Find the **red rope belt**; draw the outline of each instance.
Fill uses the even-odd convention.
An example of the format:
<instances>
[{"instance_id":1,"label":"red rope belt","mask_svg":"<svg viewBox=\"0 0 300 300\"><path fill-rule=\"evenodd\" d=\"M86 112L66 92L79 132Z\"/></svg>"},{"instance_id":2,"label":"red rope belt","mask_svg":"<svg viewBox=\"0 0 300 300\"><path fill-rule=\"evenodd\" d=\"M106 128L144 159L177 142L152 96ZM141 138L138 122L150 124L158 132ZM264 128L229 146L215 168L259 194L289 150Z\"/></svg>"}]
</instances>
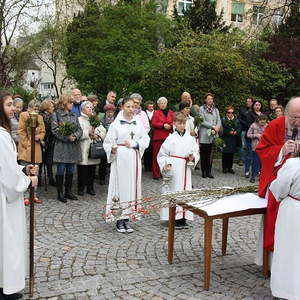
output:
<instances>
[{"instance_id":1,"label":"red rope belt","mask_svg":"<svg viewBox=\"0 0 300 300\"><path fill-rule=\"evenodd\" d=\"M172 157L185 160L185 164L184 179L184 191L186 190L187 178L187 165L189 158L190 157L186 157L174 155L170 155L170 157ZM186 212L185 208L183 208L183 218L185 218L185 212Z\"/></svg>"}]
</instances>

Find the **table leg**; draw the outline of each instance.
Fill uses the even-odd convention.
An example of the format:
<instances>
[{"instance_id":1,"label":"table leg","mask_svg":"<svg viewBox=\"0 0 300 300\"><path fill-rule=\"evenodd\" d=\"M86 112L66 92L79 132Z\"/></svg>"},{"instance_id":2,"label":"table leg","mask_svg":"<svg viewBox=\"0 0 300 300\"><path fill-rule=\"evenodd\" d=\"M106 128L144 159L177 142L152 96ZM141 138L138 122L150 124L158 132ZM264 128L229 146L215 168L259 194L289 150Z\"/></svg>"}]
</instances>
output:
<instances>
[{"instance_id":1,"label":"table leg","mask_svg":"<svg viewBox=\"0 0 300 300\"><path fill-rule=\"evenodd\" d=\"M229 218L223 218L222 221L222 255L224 256L226 255L227 245L228 228Z\"/></svg>"},{"instance_id":2,"label":"table leg","mask_svg":"<svg viewBox=\"0 0 300 300\"><path fill-rule=\"evenodd\" d=\"M269 276L269 251L265 249L263 249L263 275L266 280Z\"/></svg>"},{"instance_id":3,"label":"table leg","mask_svg":"<svg viewBox=\"0 0 300 300\"><path fill-rule=\"evenodd\" d=\"M169 215L168 234L168 260L169 264L172 264L173 260L174 243L175 219L176 207L170 207L169 210Z\"/></svg>"},{"instance_id":4,"label":"table leg","mask_svg":"<svg viewBox=\"0 0 300 300\"><path fill-rule=\"evenodd\" d=\"M205 226L204 235L204 288L205 290L209 290L210 282L211 260L212 246L212 235L213 223L213 219L209 218L210 217L205 217L205 221L204 228Z\"/></svg>"}]
</instances>

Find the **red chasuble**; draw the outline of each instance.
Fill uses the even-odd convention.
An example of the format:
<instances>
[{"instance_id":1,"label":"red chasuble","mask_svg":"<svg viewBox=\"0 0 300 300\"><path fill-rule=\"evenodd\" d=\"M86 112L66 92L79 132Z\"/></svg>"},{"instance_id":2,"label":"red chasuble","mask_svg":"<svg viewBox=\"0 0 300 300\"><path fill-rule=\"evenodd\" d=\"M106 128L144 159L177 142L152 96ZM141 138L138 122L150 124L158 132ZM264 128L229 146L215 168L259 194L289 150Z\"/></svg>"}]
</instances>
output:
<instances>
[{"instance_id":1,"label":"red chasuble","mask_svg":"<svg viewBox=\"0 0 300 300\"><path fill-rule=\"evenodd\" d=\"M262 166L261 171L259 186L259 197L265 197L267 189L271 182L277 177L277 173L286 160L289 156L285 157L283 161L280 166L274 167L281 149L285 142L285 117L280 117L270 122L270 123L265 130L261 139L256 149L256 151L261 161ZM274 242L275 224L277 216L279 206L279 202L276 201L270 190L268 196L267 212L265 217L264 232L264 248L273 252Z\"/></svg>"}]
</instances>

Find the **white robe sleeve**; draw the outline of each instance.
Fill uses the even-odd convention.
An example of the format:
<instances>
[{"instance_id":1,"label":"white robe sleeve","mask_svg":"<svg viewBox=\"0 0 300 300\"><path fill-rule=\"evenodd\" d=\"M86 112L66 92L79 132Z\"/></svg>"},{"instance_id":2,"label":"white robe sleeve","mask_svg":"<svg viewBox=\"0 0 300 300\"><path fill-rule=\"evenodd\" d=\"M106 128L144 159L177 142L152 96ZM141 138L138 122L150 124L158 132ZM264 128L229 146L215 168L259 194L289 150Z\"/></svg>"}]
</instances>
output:
<instances>
[{"instance_id":1,"label":"white robe sleeve","mask_svg":"<svg viewBox=\"0 0 300 300\"><path fill-rule=\"evenodd\" d=\"M136 141L138 144L140 155L142 157L145 150L146 149L148 148L150 142L150 138L146 130L142 124L137 125L141 127L141 133L139 137ZM134 145L133 147L135 147Z\"/></svg>"},{"instance_id":2,"label":"white robe sleeve","mask_svg":"<svg viewBox=\"0 0 300 300\"><path fill-rule=\"evenodd\" d=\"M194 169L197 164L200 158L199 151L199 146L196 140L196 138L193 138L193 150L192 150L194 158L194 167L193 167Z\"/></svg>"},{"instance_id":3,"label":"white robe sleeve","mask_svg":"<svg viewBox=\"0 0 300 300\"><path fill-rule=\"evenodd\" d=\"M289 193L295 177L299 172L298 168L294 168L294 159L292 158L293 159L288 159L284 165L282 166L278 172L277 178L271 183L270 188L275 198L278 202L282 200L287 197Z\"/></svg>"},{"instance_id":4,"label":"white robe sleeve","mask_svg":"<svg viewBox=\"0 0 300 300\"><path fill-rule=\"evenodd\" d=\"M116 145L117 138L117 134L115 126L115 120L110 126L108 131L106 135L103 143L103 147L106 153L107 157L107 162L110 163L116 158L116 154L113 154L111 153L112 147L115 143Z\"/></svg>"},{"instance_id":5,"label":"white robe sleeve","mask_svg":"<svg viewBox=\"0 0 300 300\"><path fill-rule=\"evenodd\" d=\"M20 193L25 192L28 187L30 183L30 178L23 173L23 166L18 165L16 153L13 146L11 138L7 132L0 132L0 147L1 151L0 160L0 183L3 188L4 193L8 202L12 202L18 200L20 197Z\"/></svg>"},{"instance_id":6,"label":"white robe sleeve","mask_svg":"<svg viewBox=\"0 0 300 300\"><path fill-rule=\"evenodd\" d=\"M161 171L162 173L165 166L166 165L170 164L171 166L173 163L173 159L174 158L170 157L170 137L172 136L169 136L160 147L160 150L157 156L157 161Z\"/></svg>"}]
</instances>

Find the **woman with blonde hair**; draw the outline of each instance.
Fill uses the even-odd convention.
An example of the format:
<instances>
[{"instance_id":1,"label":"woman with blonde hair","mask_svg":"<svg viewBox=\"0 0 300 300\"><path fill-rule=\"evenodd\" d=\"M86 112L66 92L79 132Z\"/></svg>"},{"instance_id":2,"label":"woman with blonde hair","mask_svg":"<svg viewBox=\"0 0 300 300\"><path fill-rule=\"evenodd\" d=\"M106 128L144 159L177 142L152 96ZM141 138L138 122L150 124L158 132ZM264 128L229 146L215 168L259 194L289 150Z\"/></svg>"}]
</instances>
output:
<instances>
[{"instance_id":1,"label":"woman with blonde hair","mask_svg":"<svg viewBox=\"0 0 300 300\"><path fill-rule=\"evenodd\" d=\"M77 115L72 111L73 103L71 95L64 94L60 96L57 104L59 108L53 116L52 127L52 132L56 139L54 147L53 161L57 164L56 185L58 194L57 199L62 202L67 202L66 199L75 200L79 200L72 192L73 175L76 163L81 160L81 154L79 141L82 135L82 130L79 123ZM63 196L63 189L64 177L65 179L65 192Z\"/></svg>"}]
</instances>

